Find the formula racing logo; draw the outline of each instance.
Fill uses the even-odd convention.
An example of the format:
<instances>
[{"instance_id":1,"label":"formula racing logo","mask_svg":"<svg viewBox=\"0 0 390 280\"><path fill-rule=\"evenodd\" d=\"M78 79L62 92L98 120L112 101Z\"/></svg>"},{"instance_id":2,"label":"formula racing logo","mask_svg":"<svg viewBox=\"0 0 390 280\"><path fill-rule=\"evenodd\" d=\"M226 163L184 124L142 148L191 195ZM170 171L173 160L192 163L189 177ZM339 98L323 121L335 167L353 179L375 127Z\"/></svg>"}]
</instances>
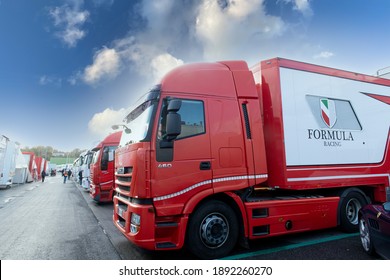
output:
<instances>
[{"instance_id":1,"label":"formula racing logo","mask_svg":"<svg viewBox=\"0 0 390 280\"><path fill-rule=\"evenodd\" d=\"M321 98L320 101L321 115L322 119L326 125L330 128L332 128L335 124L337 119L336 110L336 106L334 100L332 100L325 98Z\"/></svg>"},{"instance_id":2,"label":"formula racing logo","mask_svg":"<svg viewBox=\"0 0 390 280\"><path fill-rule=\"evenodd\" d=\"M311 127L307 129L307 139L315 141L319 140L327 147L341 147L345 143L354 141L354 132L363 130L350 101L325 97L310 95L306 95L306 99L311 110L313 116L318 127Z\"/></svg>"}]
</instances>

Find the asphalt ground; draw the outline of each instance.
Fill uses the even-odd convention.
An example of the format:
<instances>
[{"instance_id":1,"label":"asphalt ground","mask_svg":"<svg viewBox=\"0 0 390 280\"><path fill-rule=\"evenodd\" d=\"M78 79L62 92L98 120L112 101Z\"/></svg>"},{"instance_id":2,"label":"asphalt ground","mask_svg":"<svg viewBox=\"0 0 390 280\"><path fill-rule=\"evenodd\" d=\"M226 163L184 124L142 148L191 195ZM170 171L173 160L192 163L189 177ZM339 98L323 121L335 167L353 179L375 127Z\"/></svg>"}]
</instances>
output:
<instances>
[{"instance_id":1,"label":"asphalt ground","mask_svg":"<svg viewBox=\"0 0 390 280\"><path fill-rule=\"evenodd\" d=\"M61 176L47 177L45 183L37 182L14 186L10 189L0 191L0 259L23 260L121 260L192 260L197 258L185 250L171 251L148 251L137 247L130 242L117 230L112 221L113 203L98 204L90 198L89 193L85 191L72 180L64 184ZM369 256L363 251L358 234L346 234L336 229L317 231L251 241L249 249L237 248L228 256L223 259L240 260L366 260L381 259L376 256Z\"/></svg>"},{"instance_id":2,"label":"asphalt ground","mask_svg":"<svg viewBox=\"0 0 390 280\"><path fill-rule=\"evenodd\" d=\"M72 181L63 184L61 177L47 177L44 183L38 182L16 186L8 190L0 190L0 259L5 260L75 260L120 259L119 255L100 226L96 218Z\"/></svg>"}]
</instances>

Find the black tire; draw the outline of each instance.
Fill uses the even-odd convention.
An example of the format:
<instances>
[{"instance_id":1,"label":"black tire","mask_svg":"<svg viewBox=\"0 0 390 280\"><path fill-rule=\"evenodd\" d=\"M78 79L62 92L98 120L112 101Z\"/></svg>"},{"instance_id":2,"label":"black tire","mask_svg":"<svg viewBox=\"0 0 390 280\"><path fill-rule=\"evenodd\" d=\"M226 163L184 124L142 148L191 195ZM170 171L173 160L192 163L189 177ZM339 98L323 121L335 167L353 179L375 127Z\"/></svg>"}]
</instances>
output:
<instances>
[{"instance_id":1,"label":"black tire","mask_svg":"<svg viewBox=\"0 0 390 280\"><path fill-rule=\"evenodd\" d=\"M357 191L349 191L345 196L340 198L339 217L340 224L340 228L344 231L350 233L359 231L359 220L358 213L361 207L367 204L367 200L365 196L361 193Z\"/></svg>"},{"instance_id":2,"label":"black tire","mask_svg":"<svg viewBox=\"0 0 390 280\"><path fill-rule=\"evenodd\" d=\"M367 222L362 216L359 220L359 230L361 242L363 249L366 253L370 255L374 255L375 251L372 241L371 236L371 234L368 223Z\"/></svg>"},{"instance_id":3,"label":"black tire","mask_svg":"<svg viewBox=\"0 0 390 280\"><path fill-rule=\"evenodd\" d=\"M215 200L211 200L202 205L191 215L187 229L186 246L188 250L201 259L213 259L225 256L235 247L238 237L238 219L233 209L223 202Z\"/></svg>"}]
</instances>

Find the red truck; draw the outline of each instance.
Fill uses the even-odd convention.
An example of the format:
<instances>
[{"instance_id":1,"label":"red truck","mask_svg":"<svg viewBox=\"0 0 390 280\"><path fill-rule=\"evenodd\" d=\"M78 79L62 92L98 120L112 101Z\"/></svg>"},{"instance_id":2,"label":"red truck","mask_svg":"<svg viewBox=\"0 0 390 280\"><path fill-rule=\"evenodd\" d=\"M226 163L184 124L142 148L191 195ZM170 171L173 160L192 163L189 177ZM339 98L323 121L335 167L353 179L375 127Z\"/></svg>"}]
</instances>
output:
<instances>
[{"instance_id":1,"label":"red truck","mask_svg":"<svg viewBox=\"0 0 390 280\"><path fill-rule=\"evenodd\" d=\"M358 230L358 209L370 202L384 202L390 178L390 80L279 58L264 61L250 69L244 61L226 61L214 63L197 63L180 66L166 75L159 84L144 96L124 120L125 130L115 156L116 172L113 223L134 244L150 250L170 250L185 247L199 258L218 258L226 255L238 244L246 246L249 240L338 226L349 233Z\"/></svg>"},{"instance_id":2,"label":"red truck","mask_svg":"<svg viewBox=\"0 0 390 280\"><path fill-rule=\"evenodd\" d=\"M97 202L108 202L112 201L114 190L114 153L119 144L120 139L121 137L122 131L118 131L109 135L103 140L94 148L92 150L94 154L90 168L90 197Z\"/></svg>"},{"instance_id":3,"label":"red truck","mask_svg":"<svg viewBox=\"0 0 390 280\"><path fill-rule=\"evenodd\" d=\"M27 177L27 182L31 182L34 180L38 180L37 170L35 162L35 156L34 152L30 152L24 151L22 153L27 164L29 173Z\"/></svg>"},{"instance_id":4,"label":"red truck","mask_svg":"<svg viewBox=\"0 0 390 280\"><path fill-rule=\"evenodd\" d=\"M42 176L41 175L42 170L44 170L46 164L45 163L45 159L39 156L35 156L35 161L38 180L41 180Z\"/></svg>"}]
</instances>

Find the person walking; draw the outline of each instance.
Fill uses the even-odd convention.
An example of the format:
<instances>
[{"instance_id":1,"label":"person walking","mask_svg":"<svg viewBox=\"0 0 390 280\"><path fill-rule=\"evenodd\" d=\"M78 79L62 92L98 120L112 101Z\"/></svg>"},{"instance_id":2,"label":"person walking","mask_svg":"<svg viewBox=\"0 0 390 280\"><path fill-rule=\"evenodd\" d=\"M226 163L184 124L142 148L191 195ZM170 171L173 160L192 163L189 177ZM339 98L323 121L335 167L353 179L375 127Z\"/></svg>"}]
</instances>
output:
<instances>
[{"instance_id":1,"label":"person walking","mask_svg":"<svg viewBox=\"0 0 390 280\"><path fill-rule=\"evenodd\" d=\"M82 175L83 171L81 169L78 173L79 179L79 183L81 187L82 184Z\"/></svg>"},{"instance_id":2,"label":"person walking","mask_svg":"<svg viewBox=\"0 0 390 280\"><path fill-rule=\"evenodd\" d=\"M44 182L46 175L46 174L45 170L42 170L41 174L42 182Z\"/></svg>"},{"instance_id":3,"label":"person walking","mask_svg":"<svg viewBox=\"0 0 390 280\"><path fill-rule=\"evenodd\" d=\"M72 172L69 168L67 175L68 173L68 179L69 181L72 174Z\"/></svg>"},{"instance_id":4,"label":"person walking","mask_svg":"<svg viewBox=\"0 0 390 280\"><path fill-rule=\"evenodd\" d=\"M63 175L64 179L63 183L66 183L67 175L67 170L65 169L63 169Z\"/></svg>"}]
</instances>

